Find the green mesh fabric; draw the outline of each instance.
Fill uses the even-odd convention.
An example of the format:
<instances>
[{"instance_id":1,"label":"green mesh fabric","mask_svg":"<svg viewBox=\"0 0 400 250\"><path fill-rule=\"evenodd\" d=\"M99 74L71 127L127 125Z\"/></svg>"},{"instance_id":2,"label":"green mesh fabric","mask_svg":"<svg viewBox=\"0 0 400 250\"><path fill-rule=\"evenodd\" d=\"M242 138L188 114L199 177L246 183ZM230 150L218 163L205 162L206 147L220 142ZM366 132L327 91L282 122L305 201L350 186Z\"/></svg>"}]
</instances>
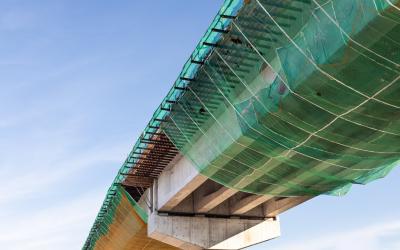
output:
<instances>
[{"instance_id":1,"label":"green mesh fabric","mask_svg":"<svg viewBox=\"0 0 400 250\"><path fill-rule=\"evenodd\" d=\"M222 28L227 33L213 44L208 45L214 48L206 58L197 63L201 65L194 75L186 76L185 92L170 109L161 128L181 152L190 159L202 174L226 186L251 193L284 196L316 195L326 193L337 195L345 194L352 183L363 184L384 176L399 163L400 147L400 6L397 1L381 0L299 0L295 1L271 0L246 1L234 20Z\"/></svg>"},{"instance_id":2,"label":"green mesh fabric","mask_svg":"<svg viewBox=\"0 0 400 250\"><path fill-rule=\"evenodd\" d=\"M105 234L114 216L114 211L119 202L121 191L119 185L136 164L128 159L148 145L139 139L150 139L151 133L164 132L182 154L189 158L202 174L224 185L235 189L258 194L270 194L278 196L296 196L325 194L344 195L352 184L364 184L387 175L399 163L400 155L400 24L400 8L398 0L226 0L224 4L183 68L178 78L156 111L121 168L109 190L84 247L89 250L101 235Z\"/></svg>"},{"instance_id":3,"label":"green mesh fabric","mask_svg":"<svg viewBox=\"0 0 400 250\"><path fill-rule=\"evenodd\" d=\"M88 237L82 249L92 249L100 235L104 234L108 229L110 221L114 218L115 209L120 200L120 185L125 179L127 174L135 167L135 163L130 160L138 152L143 152L142 148L149 146L140 139L150 139L152 133L157 132L157 128L161 125L161 120L171 113L164 108L167 101L176 101L186 92L181 88L186 84L182 77L194 77L200 68L199 64L193 63L193 61L204 61L213 49L205 44L208 43L214 43L221 39L222 34L214 31L221 29L230 24L232 20L220 16L235 16L243 4L243 0L225 0L221 8L188 60L186 61L180 74L170 90L160 105L154 113L152 118L144 130L142 137L138 138L131 151L119 170L117 175L107 192L101 208L91 229ZM142 218L146 218L144 212L140 212ZM129 193L127 196L130 198Z\"/></svg>"}]
</instances>

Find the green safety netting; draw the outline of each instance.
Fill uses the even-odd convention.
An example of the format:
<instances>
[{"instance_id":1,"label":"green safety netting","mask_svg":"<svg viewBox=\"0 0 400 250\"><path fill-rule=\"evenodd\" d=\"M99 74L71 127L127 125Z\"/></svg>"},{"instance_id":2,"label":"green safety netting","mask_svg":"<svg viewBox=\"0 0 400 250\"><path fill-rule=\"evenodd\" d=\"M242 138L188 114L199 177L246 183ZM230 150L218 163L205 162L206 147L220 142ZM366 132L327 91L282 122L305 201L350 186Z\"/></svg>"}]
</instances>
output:
<instances>
[{"instance_id":1,"label":"green safety netting","mask_svg":"<svg viewBox=\"0 0 400 250\"><path fill-rule=\"evenodd\" d=\"M108 190L102 205L83 247L83 249L92 249L101 235L107 234L110 225L110 221L115 215L115 210L120 201L120 195L121 191L120 184L126 179L126 174L130 172L135 165L130 159L138 152L144 152L143 149L149 145L140 139L150 139L152 133L157 132L163 118L169 115L170 111L165 109L166 101L176 101L186 92L181 88L186 84L183 77L194 77L201 66L193 61L204 61L213 49L205 44L210 43L216 43L223 35L217 31L230 24L232 20L228 18L223 18L223 16L235 16L243 4L243 0L225 0L221 8L191 55L184 65L182 71L162 102L154 113L152 118L146 127L141 137L137 140L127 158L121 167L111 186ZM137 212L142 215L142 211L138 208Z\"/></svg>"},{"instance_id":2,"label":"green safety netting","mask_svg":"<svg viewBox=\"0 0 400 250\"><path fill-rule=\"evenodd\" d=\"M225 0L223 6L183 68L181 73L171 89L156 111L121 168L108 193L83 249L94 247L99 235L106 234L116 206L119 202L120 185L136 163L129 160L134 154L147 146L141 139L150 139L155 132L164 132L184 156L190 159L202 174L226 186L251 193L284 196L318 195L324 193L339 195L345 194L352 183L363 184L384 176L400 162L400 79L400 9L398 0Z\"/></svg>"},{"instance_id":3,"label":"green safety netting","mask_svg":"<svg viewBox=\"0 0 400 250\"><path fill-rule=\"evenodd\" d=\"M233 21L220 28L222 33L227 33L219 41L207 45L213 49L206 59L197 61L200 66L195 75L185 76L185 92L171 107L171 111L165 118L162 129L183 155L187 156L204 175L226 186L251 193L284 196L318 195L324 193L343 195L353 183L363 184L384 176L400 162L400 8L397 1L381 0L290 0L254 0L246 1L236 17L227 17Z\"/></svg>"}]
</instances>

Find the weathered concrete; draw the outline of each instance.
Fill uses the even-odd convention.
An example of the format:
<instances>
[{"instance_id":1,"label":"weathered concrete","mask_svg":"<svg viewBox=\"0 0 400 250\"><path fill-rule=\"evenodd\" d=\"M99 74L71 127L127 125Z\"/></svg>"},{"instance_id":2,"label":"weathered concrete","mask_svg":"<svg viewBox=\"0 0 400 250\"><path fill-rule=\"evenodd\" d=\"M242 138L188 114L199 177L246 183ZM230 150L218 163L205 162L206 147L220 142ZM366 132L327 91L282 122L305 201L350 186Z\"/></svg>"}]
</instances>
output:
<instances>
[{"instance_id":1,"label":"weathered concrete","mask_svg":"<svg viewBox=\"0 0 400 250\"><path fill-rule=\"evenodd\" d=\"M196 208L196 212L199 213L204 213L208 212L238 192L238 191L225 187L221 187L216 191L206 196L205 196L199 200Z\"/></svg>"},{"instance_id":2,"label":"weathered concrete","mask_svg":"<svg viewBox=\"0 0 400 250\"><path fill-rule=\"evenodd\" d=\"M200 174L192 162L183 156L178 156L161 174L154 182L152 187L146 190L138 203L149 213L148 230L148 237L182 249L237 249L245 247L278 237L280 233L279 221L273 220L280 213L312 197L284 198L278 198L271 196L263 196L246 193L231 189L215 182ZM272 217L273 219L266 219Z\"/></svg>"},{"instance_id":3,"label":"weathered concrete","mask_svg":"<svg viewBox=\"0 0 400 250\"><path fill-rule=\"evenodd\" d=\"M300 197L292 197L276 199L272 199L269 201L264 205L265 209L265 216L268 217L273 217L278 215L289 209L302 203L314 197L310 196L302 196Z\"/></svg>"},{"instance_id":4,"label":"weathered concrete","mask_svg":"<svg viewBox=\"0 0 400 250\"><path fill-rule=\"evenodd\" d=\"M177 216L159 215L154 213L149 216L148 227L148 236L159 241L184 249L239 249L281 236L280 235L280 228L279 221L275 220L256 220L233 218L218 218Z\"/></svg>"},{"instance_id":5,"label":"weathered concrete","mask_svg":"<svg viewBox=\"0 0 400 250\"><path fill-rule=\"evenodd\" d=\"M231 209L232 214L243 214L247 212L272 198L272 196L264 195L266 196L255 195L251 195L249 196L244 198L234 205Z\"/></svg>"},{"instance_id":6,"label":"weathered concrete","mask_svg":"<svg viewBox=\"0 0 400 250\"><path fill-rule=\"evenodd\" d=\"M239 249L260 243L269 240L273 239L280 236L280 224L278 220L274 220L270 219L262 222L258 224L219 243L209 249Z\"/></svg>"},{"instance_id":7,"label":"weathered concrete","mask_svg":"<svg viewBox=\"0 0 400 250\"><path fill-rule=\"evenodd\" d=\"M185 157L181 156L175 163L171 168L164 170L158 179L157 195L158 199L158 204L157 206L158 210L162 211L166 210L166 211L170 210L176 206L196 189L207 180L207 177L200 175L195 166L193 166L192 162Z\"/></svg>"}]
</instances>

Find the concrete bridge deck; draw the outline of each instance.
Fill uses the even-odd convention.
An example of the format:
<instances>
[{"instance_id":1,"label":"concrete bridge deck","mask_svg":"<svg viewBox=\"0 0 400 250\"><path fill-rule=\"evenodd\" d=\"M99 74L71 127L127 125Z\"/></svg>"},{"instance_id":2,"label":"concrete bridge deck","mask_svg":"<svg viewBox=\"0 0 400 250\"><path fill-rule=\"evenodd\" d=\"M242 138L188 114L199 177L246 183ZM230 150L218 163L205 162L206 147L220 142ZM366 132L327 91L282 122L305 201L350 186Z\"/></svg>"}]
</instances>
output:
<instances>
[{"instance_id":1,"label":"concrete bridge deck","mask_svg":"<svg viewBox=\"0 0 400 250\"><path fill-rule=\"evenodd\" d=\"M321 194L345 195L352 184L364 184L384 176L400 163L400 70L400 8L398 0L226 0L206 33L184 66L182 71L170 91L157 109L115 178L83 249L238 249L278 237L280 233L279 214Z\"/></svg>"}]
</instances>

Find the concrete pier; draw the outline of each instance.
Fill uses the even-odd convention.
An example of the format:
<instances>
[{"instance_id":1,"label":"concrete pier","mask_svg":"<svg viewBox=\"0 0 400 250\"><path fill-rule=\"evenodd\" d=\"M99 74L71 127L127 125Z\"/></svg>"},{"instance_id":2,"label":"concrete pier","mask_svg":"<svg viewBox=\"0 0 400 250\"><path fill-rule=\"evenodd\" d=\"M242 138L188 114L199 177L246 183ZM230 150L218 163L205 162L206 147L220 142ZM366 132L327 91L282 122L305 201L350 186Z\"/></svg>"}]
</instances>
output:
<instances>
[{"instance_id":1,"label":"concrete pier","mask_svg":"<svg viewBox=\"0 0 400 250\"><path fill-rule=\"evenodd\" d=\"M201 175L192 163L185 156L178 155L154 182L153 186L146 191L139 203L149 214L148 225L148 237L182 249L241 249L265 241L273 239L280 236L280 224L277 215L311 198L311 197L284 198L256 195L238 191L221 185Z\"/></svg>"}]
</instances>

